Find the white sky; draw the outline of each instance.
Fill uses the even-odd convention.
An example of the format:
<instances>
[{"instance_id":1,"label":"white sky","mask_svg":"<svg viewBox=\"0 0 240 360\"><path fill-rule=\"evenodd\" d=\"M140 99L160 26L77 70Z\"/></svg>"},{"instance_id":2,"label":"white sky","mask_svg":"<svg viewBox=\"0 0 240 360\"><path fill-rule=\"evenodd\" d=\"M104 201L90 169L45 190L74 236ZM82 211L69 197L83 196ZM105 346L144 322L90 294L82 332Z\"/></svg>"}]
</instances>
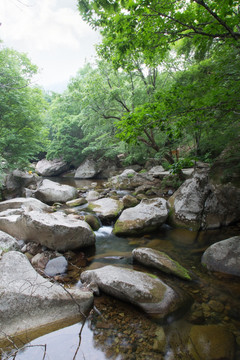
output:
<instances>
[{"instance_id":1,"label":"white sky","mask_svg":"<svg viewBox=\"0 0 240 360\"><path fill-rule=\"evenodd\" d=\"M80 17L77 7L77 0L0 0L0 33L0 37L5 47L10 47L21 52L27 53L32 62L38 66L40 70L40 74L37 78L36 83L48 90L57 91L61 91L65 88L70 77L75 75L78 69L82 67L86 61L94 62L95 50L94 44L100 43L100 36L89 27Z\"/></svg>"}]
</instances>

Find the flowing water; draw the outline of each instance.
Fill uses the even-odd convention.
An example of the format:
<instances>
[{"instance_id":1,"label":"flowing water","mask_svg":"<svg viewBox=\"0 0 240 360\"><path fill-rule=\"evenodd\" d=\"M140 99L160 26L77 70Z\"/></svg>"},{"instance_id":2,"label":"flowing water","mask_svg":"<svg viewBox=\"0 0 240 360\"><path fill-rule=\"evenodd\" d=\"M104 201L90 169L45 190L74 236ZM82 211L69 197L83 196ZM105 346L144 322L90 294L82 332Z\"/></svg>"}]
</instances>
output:
<instances>
[{"instance_id":1,"label":"flowing water","mask_svg":"<svg viewBox=\"0 0 240 360\"><path fill-rule=\"evenodd\" d=\"M28 338L33 340L19 351L8 352L1 359L38 360L42 359L61 360L81 359L86 360L105 360L109 359L118 360L144 360L148 359L167 360L188 360L192 359L187 352L189 339L189 331L193 325L221 325L233 333L235 337L235 355L234 360L240 359L240 282L238 278L209 272L201 266L201 257L203 252L210 244L239 234L239 227L235 226L204 232L198 234L187 230L177 229L164 225L157 232L140 237L119 238L113 235L111 226L102 226L96 233L96 246L84 250L87 258L87 266L81 270L98 268L110 264L131 268L141 271L146 271L158 276L172 287L180 288L189 295L192 300L189 308L175 318L171 317L161 323L156 319L148 316L139 309L133 306L103 294L95 298L94 306L85 323L83 321L77 322L71 319L60 324L58 329L47 327L39 329L39 332L29 333ZM193 278L191 282L182 280L153 269L147 269L132 261L131 253L133 249L140 246L144 246L165 252L189 270ZM73 185L78 187L89 186L91 182L87 181L79 181ZM80 286L79 272L74 286ZM69 179L61 182L70 183ZM198 357L199 360L209 360ZM23 338L19 340L26 342Z\"/></svg>"}]
</instances>

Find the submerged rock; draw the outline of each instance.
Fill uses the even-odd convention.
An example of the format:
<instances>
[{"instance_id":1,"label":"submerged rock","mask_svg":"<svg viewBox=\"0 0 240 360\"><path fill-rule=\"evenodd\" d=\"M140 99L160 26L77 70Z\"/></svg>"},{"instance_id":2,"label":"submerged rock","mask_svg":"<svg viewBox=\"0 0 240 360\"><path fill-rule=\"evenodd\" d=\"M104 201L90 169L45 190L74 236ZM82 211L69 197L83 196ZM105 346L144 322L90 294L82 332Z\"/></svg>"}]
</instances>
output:
<instances>
[{"instance_id":1,"label":"submerged rock","mask_svg":"<svg viewBox=\"0 0 240 360\"><path fill-rule=\"evenodd\" d=\"M81 280L88 283L95 282L102 291L106 293L122 300L127 301L142 308L147 313L154 314L163 319L164 318L178 310L184 305L186 300L182 294L178 293L159 279L153 275L148 274L125 268L108 265L110 266L105 266L99 269L86 271L81 274Z\"/></svg>"},{"instance_id":2,"label":"submerged rock","mask_svg":"<svg viewBox=\"0 0 240 360\"><path fill-rule=\"evenodd\" d=\"M154 267L164 272L173 274L177 276L186 280L191 280L191 275L190 277L189 272L176 261L172 259L166 254L157 250L141 247L143 248L138 248L133 250L132 254L134 259L135 259L144 265Z\"/></svg>"},{"instance_id":3,"label":"submerged rock","mask_svg":"<svg viewBox=\"0 0 240 360\"><path fill-rule=\"evenodd\" d=\"M52 204L56 202L66 203L68 201L73 199L77 197L78 193L77 194L77 189L72 186L60 184L50 180L46 179L42 181L42 182L35 193L35 197L41 201L48 204Z\"/></svg>"},{"instance_id":4,"label":"submerged rock","mask_svg":"<svg viewBox=\"0 0 240 360\"><path fill-rule=\"evenodd\" d=\"M208 270L221 272L233 275L240 276L240 236L236 236L231 238L223 240L212 245L205 251L202 257L201 261L203 265L207 267Z\"/></svg>"},{"instance_id":5,"label":"submerged rock","mask_svg":"<svg viewBox=\"0 0 240 360\"><path fill-rule=\"evenodd\" d=\"M140 204L134 207L124 210L115 224L113 231L115 235L124 235L139 234L154 230L164 223L168 216L168 212L167 203L165 199L161 198L155 198L153 199L143 199Z\"/></svg>"},{"instance_id":6,"label":"submerged rock","mask_svg":"<svg viewBox=\"0 0 240 360\"><path fill-rule=\"evenodd\" d=\"M223 327L218 325L194 325L191 329L189 337L188 345L188 349L190 354L194 360L200 360L204 359L211 360L222 359L233 360L235 352L235 340L233 334Z\"/></svg>"},{"instance_id":7,"label":"submerged rock","mask_svg":"<svg viewBox=\"0 0 240 360\"><path fill-rule=\"evenodd\" d=\"M19 332L25 332L32 329L74 316L76 317L88 311L91 306L94 298L90 292L84 292L77 288L65 290L63 287L55 283L52 283L38 274L33 268L24 254L13 251L4 254L0 261L0 271L1 275L0 280L0 338L5 338L5 336L11 336Z\"/></svg>"},{"instance_id":8,"label":"submerged rock","mask_svg":"<svg viewBox=\"0 0 240 360\"><path fill-rule=\"evenodd\" d=\"M72 218L61 212L50 213L50 207L35 199L26 199L18 198L0 203L0 229L19 239L30 241L37 242L51 249L62 251L71 250L92 245L95 243L95 236L89 225L84 221Z\"/></svg>"}]
</instances>

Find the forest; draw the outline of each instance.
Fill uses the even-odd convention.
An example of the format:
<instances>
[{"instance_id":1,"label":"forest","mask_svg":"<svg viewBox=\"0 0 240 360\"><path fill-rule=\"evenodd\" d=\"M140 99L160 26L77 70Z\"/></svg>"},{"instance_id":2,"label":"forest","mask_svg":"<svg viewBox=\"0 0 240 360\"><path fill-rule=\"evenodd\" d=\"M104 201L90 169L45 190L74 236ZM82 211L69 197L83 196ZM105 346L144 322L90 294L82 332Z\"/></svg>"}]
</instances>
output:
<instances>
[{"instance_id":1,"label":"forest","mask_svg":"<svg viewBox=\"0 0 240 360\"><path fill-rule=\"evenodd\" d=\"M78 0L79 12L84 20L101 33L102 41L98 48L98 58L94 64L87 63L70 81L67 88L62 94L50 93L33 84L32 80L38 69L27 56L2 45L0 53L0 136L1 175L7 170L14 168L29 169L29 163L45 156L49 159L62 158L74 166L78 166L86 157L114 159L118 154L125 154L124 165L139 164L143 165L148 158L155 158L166 168L175 171L190 165L196 160L213 163L224 149L229 149L230 157L238 159L240 138L239 126L240 110L240 5L238 0L193 0L189 1L137 0Z\"/></svg>"}]
</instances>

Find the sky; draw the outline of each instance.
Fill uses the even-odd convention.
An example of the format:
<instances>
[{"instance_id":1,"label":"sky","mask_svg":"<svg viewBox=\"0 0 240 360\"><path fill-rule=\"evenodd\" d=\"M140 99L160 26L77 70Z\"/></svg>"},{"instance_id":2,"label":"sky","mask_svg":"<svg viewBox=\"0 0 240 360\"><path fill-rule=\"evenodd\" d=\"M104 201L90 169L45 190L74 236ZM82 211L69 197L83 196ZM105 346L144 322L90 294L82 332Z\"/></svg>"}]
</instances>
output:
<instances>
[{"instance_id":1,"label":"sky","mask_svg":"<svg viewBox=\"0 0 240 360\"><path fill-rule=\"evenodd\" d=\"M0 0L0 39L3 40L3 46L12 48L20 52L27 53L32 63L38 66L40 73L34 81L46 90L60 92L65 89L70 78L87 62L94 62L96 53L94 45L100 42L100 35L89 27L82 19L77 8L77 0Z\"/></svg>"}]
</instances>

